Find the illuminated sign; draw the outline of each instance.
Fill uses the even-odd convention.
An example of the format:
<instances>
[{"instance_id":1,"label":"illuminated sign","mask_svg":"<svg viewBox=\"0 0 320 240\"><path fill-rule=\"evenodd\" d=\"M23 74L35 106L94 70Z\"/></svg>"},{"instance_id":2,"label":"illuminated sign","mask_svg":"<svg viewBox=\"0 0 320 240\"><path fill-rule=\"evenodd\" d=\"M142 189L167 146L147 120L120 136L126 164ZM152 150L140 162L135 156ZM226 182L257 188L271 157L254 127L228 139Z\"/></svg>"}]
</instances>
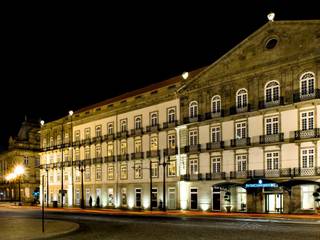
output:
<instances>
[{"instance_id":1,"label":"illuminated sign","mask_svg":"<svg viewBox=\"0 0 320 240\"><path fill-rule=\"evenodd\" d=\"M263 182L260 178L258 182L259 183L249 183L245 184L245 188L263 188L267 187L271 188L274 187L278 187L278 184L276 183L263 183Z\"/></svg>"}]
</instances>

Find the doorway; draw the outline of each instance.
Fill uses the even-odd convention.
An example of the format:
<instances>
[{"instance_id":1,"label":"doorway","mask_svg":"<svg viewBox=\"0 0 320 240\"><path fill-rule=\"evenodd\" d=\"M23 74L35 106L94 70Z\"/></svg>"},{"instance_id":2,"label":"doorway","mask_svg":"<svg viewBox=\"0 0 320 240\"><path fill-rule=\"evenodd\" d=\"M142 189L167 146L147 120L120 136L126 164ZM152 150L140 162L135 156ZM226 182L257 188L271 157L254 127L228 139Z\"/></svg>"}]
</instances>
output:
<instances>
[{"instance_id":1,"label":"doorway","mask_svg":"<svg viewBox=\"0 0 320 240\"><path fill-rule=\"evenodd\" d=\"M218 211L222 210L220 208L220 188L218 192L218 189L216 192L214 189L212 196L212 210L214 211Z\"/></svg>"},{"instance_id":2,"label":"doorway","mask_svg":"<svg viewBox=\"0 0 320 240\"><path fill-rule=\"evenodd\" d=\"M190 193L191 197L190 195L191 203L190 207L193 211L194 210L198 209L198 189L194 188L192 188L190 189Z\"/></svg>"},{"instance_id":3,"label":"doorway","mask_svg":"<svg viewBox=\"0 0 320 240\"><path fill-rule=\"evenodd\" d=\"M265 196L265 205L266 213L282 213L283 211L283 194L281 193L266 193Z\"/></svg>"},{"instance_id":4,"label":"doorway","mask_svg":"<svg viewBox=\"0 0 320 240\"><path fill-rule=\"evenodd\" d=\"M169 193L169 197L168 208L171 209L176 209L176 193L175 188L170 188L168 189Z\"/></svg>"}]
</instances>

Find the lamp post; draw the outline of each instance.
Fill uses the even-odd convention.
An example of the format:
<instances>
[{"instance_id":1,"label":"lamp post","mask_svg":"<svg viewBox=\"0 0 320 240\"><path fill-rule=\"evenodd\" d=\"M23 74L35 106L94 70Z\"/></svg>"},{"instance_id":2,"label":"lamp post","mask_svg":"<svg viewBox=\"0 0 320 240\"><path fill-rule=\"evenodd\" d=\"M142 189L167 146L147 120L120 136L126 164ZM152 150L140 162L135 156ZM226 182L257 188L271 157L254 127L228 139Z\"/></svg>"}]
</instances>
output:
<instances>
[{"instance_id":1,"label":"lamp post","mask_svg":"<svg viewBox=\"0 0 320 240\"><path fill-rule=\"evenodd\" d=\"M79 166L78 164L79 170L80 172L81 170L81 193L80 208L84 209L85 208L84 199L84 189L83 176L83 172L85 168L85 166L83 162L84 161L79 161Z\"/></svg>"},{"instance_id":2,"label":"lamp post","mask_svg":"<svg viewBox=\"0 0 320 240\"><path fill-rule=\"evenodd\" d=\"M19 206L21 206L21 177L24 173L24 167L21 165L19 165L15 167L14 173L18 179L19 191Z\"/></svg>"},{"instance_id":3,"label":"lamp post","mask_svg":"<svg viewBox=\"0 0 320 240\"><path fill-rule=\"evenodd\" d=\"M46 204L48 208L49 206L49 177L48 170L49 170L47 165L45 166L46 176L46 182L47 180L46 186L47 184L46 189L47 187L46 194ZM45 122L43 121L45 120L41 120L40 123L41 127L43 126ZM43 183L44 185L44 182Z\"/></svg>"},{"instance_id":4,"label":"lamp post","mask_svg":"<svg viewBox=\"0 0 320 240\"><path fill-rule=\"evenodd\" d=\"M74 178L73 167L74 169L73 162L73 134L72 117L74 112L71 110L69 111L70 121L70 135L69 139L71 139L71 145L70 143L71 149L71 176L72 190L71 188L72 194L72 207L74 204Z\"/></svg>"},{"instance_id":5,"label":"lamp post","mask_svg":"<svg viewBox=\"0 0 320 240\"><path fill-rule=\"evenodd\" d=\"M166 166L170 164L170 163L165 161L165 155L163 161L164 162L160 163L160 158L161 158L159 155L159 165L163 166L163 211L166 211ZM168 156L168 161L170 161L170 156Z\"/></svg>"}]
</instances>

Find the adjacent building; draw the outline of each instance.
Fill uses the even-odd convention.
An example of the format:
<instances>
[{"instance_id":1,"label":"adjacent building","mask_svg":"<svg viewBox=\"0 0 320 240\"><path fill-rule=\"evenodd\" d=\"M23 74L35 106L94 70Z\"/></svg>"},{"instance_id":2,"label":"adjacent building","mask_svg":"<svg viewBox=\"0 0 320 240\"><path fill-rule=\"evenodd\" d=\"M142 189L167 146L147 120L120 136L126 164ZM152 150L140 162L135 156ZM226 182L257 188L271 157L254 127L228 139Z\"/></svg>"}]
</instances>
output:
<instances>
[{"instance_id":1,"label":"adjacent building","mask_svg":"<svg viewBox=\"0 0 320 240\"><path fill-rule=\"evenodd\" d=\"M77 111L64 118L43 125L41 131L41 174L45 176L44 186L45 200L48 204L55 202L69 206L81 204L82 194L86 205L98 205L103 207L130 208L162 208L164 204L169 209L184 209L218 211L269 212L295 212L315 209L314 193L320 184L320 117L320 95L319 86L320 64L320 20L310 21L270 21L209 66L120 96Z\"/></svg>"}]
</instances>

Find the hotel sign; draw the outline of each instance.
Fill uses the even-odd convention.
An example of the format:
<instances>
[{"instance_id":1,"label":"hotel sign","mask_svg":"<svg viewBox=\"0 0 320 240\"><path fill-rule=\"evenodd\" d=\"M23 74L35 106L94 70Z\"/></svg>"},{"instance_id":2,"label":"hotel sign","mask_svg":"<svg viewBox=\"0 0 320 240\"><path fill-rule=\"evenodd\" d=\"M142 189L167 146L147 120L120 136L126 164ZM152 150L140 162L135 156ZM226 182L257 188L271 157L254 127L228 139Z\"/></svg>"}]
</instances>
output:
<instances>
[{"instance_id":1,"label":"hotel sign","mask_svg":"<svg viewBox=\"0 0 320 240\"><path fill-rule=\"evenodd\" d=\"M245 184L245 188L263 188L270 187L268 188L278 187L278 184L276 183L263 183L263 181L261 179L257 182L259 183L249 183Z\"/></svg>"}]
</instances>

